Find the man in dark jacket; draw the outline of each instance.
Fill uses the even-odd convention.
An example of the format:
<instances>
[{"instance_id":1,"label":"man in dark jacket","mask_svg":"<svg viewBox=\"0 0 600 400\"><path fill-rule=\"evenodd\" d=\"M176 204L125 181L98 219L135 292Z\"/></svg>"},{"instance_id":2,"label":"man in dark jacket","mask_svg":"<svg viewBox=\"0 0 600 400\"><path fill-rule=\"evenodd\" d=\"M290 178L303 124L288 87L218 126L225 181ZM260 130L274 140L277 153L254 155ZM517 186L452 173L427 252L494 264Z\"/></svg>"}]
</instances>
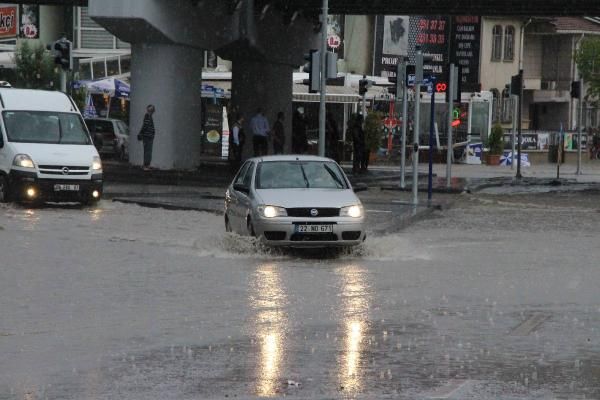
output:
<instances>
[{"instance_id":1,"label":"man in dark jacket","mask_svg":"<svg viewBox=\"0 0 600 400\"><path fill-rule=\"evenodd\" d=\"M292 152L295 154L302 154L306 152L308 147L307 128L307 123L304 114L304 110L301 106L293 113L292 126Z\"/></svg>"},{"instance_id":2,"label":"man in dark jacket","mask_svg":"<svg viewBox=\"0 0 600 400\"><path fill-rule=\"evenodd\" d=\"M354 123L352 127L353 153L353 173L357 173L362 170L366 170L366 166L365 153L366 151L365 134L362 126L363 122L363 118L360 114L355 117Z\"/></svg>"},{"instance_id":3,"label":"man in dark jacket","mask_svg":"<svg viewBox=\"0 0 600 400\"><path fill-rule=\"evenodd\" d=\"M285 139L284 124L283 126L284 117L284 113L280 111L277 115L277 120L273 126L273 146L274 154L283 154Z\"/></svg>"},{"instance_id":4,"label":"man in dark jacket","mask_svg":"<svg viewBox=\"0 0 600 400\"><path fill-rule=\"evenodd\" d=\"M230 137L231 159L232 169L237 170L241 163L242 157L242 153L245 141L245 133L243 128L244 118L242 114L238 113L236 116L236 121L233 125L232 130Z\"/></svg>"},{"instance_id":5,"label":"man in dark jacket","mask_svg":"<svg viewBox=\"0 0 600 400\"><path fill-rule=\"evenodd\" d=\"M153 147L153 143L155 135L155 129L152 115L153 115L155 111L155 107L152 105L148 105L146 109L146 113L144 117L143 124L138 137L143 143L144 155L144 159L143 170L149 170L152 158Z\"/></svg>"}]
</instances>

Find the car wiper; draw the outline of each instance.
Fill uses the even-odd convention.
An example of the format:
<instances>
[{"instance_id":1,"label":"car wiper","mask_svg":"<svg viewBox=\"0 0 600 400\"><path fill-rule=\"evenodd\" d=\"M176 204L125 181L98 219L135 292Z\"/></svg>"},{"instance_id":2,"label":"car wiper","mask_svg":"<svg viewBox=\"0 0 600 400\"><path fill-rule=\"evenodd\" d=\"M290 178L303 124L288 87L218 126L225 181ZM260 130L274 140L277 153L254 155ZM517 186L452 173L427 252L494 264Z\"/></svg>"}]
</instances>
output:
<instances>
[{"instance_id":1,"label":"car wiper","mask_svg":"<svg viewBox=\"0 0 600 400\"><path fill-rule=\"evenodd\" d=\"M330 175L339 186L339 188L344 188L344 186L340 179L339 178L331 168L325 164L323 164L323 166Z\"/></svg>"},{"instance_id":2,"label":"car wiper","mask_svg":"<svg viewBox=\"0 0 600 400\"><path fill-rule=\"evenodd\" d=\"M300 166L303 177L307 188L310 188L310 185L306 175L302 164L300 162Z\"/></svg>"}]
</instances>

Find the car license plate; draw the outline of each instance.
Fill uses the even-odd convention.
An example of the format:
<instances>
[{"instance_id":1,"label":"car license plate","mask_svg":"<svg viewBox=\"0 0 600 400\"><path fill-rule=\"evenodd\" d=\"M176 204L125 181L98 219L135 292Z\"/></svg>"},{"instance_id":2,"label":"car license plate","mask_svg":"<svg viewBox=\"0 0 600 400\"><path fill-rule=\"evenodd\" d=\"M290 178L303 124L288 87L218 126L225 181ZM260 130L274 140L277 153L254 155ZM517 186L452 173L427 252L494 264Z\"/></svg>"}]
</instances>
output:
<instances>
[{"instance_id":1,"label":"car license plate","mask_svg":"<svg viewBox=\"0 0 600 400\"><path fill-rule=\"evenodd\" d=\"M301 233L332 233L333 231L333 225L322 225L314 224L308 225L296 225L296 232Z\"/></svg>"},{"instance_id":2,"label":"car license plate","mask_svg":"<svg viewBox=\"0 0 600 400\"><path fill-rule=\"evenodd\" d=\"M54 187L54 191L79 191L79 185L73 184L55 184Z\"/></svg>"}]
</instances>

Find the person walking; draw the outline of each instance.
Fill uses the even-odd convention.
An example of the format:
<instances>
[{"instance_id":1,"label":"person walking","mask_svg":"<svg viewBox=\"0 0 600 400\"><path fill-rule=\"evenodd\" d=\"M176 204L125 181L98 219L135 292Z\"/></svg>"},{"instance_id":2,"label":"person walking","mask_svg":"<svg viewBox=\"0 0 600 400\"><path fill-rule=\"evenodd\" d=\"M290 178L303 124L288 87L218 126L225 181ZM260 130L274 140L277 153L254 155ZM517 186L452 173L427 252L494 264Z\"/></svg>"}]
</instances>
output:
<instances>
[{"instance_id":1,"label":"person walking","mask_svg":"<svg viewBox=\"0 0 600 400\"><path fill-rule=\"evenodd\" d=\"M353 173L356 174L360 172L365 166L365 160L364 162L366 145L365 142L365 134L362 126L363 120L362 115L357 115L354 120L352 128L353 150Z\"/></svg>"},{"instance_id":2,"label":"person walking","mask_svg":"<svg viewBox=\"0 0 600 400\"><path fill-rule=\"evenodd\" d=\"M155 111L155 106L151 104L146 107L146 114L145 114L142 127L138 135L138 140L141 140L143 144L144 157L143 158L143 170L149 170L152 159L153 149L153 143L155 135L155 129L153 119L153 115Z\"/></svg>"},{"instance_id":3,"label":"person walking","mask_svg":"<svg viewBox=\"0 0 600 400\"><path fill-rule=\"evenodd\" d=\"M277 120L273 126L273 146L274 154L283 154L284 149L285 137L284 127L283 122L285 118L284 113L280 111L277 115Z\"/></svg>"},{"instance_id":4,"label":"person walking","mask_svg":"<svg viewBox=\"0 0 600 400\"><path fill-rule=\"evenodd\" d=\"M237 170L241 163L243 147L245 142L245 134L243 128L244 117L240 112L236 116L236 120L233 125L232 129L232 133L230 136L230 141L232 168L233 169Z\"/></svg>"},{"instance_id":5,"label":"person walking","mask_svg":"<svg viewBox=\"0 0 600 400\"><path fill-rule=\"evenodd\" d=\"M268 153L268 141L270 130L269 123L266 117L264 116L262 108L258 108L256 115L252 118L250 122L250 126L253 136L253 142L254 156L257 157L269 154Z\"/></svg>"},{"instance_id":6,"label":"person walking","mask_svg":"<svg viewBox=\"0 0 600 400\"><path fill-rule=\"evenodd\" d=\"M293 114L292 125L292 152L295 154L301 154L305 153L308 147L307 129L307 125L306 120L304 116L304 111L303 107L299 107Z\"/></svg>"}]
</instances>

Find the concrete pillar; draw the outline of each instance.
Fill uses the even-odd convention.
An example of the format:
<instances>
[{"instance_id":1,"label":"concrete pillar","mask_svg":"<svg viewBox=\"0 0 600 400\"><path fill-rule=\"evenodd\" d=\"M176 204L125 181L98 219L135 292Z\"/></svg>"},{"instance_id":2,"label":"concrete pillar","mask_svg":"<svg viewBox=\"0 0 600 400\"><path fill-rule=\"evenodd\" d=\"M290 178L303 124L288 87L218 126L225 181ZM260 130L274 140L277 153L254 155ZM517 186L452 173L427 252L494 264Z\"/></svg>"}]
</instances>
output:
<instances>
[{"instance_id":1,"label":"concrete pillar","mask_svg":"<svg viewBox=\"0 0 600 400\"><path fill-rule=\"evenodd\" d=\"M258 107L263 109L271 127L275 122L279 111L284 112L285 116L284 126L285 130L285 142L284 153L291 153L291 147L293 67L285 64L274 64L261 61L238 60L234 59L232 73L232 106L245 116L246 124L245 128L246 136L246 143L244 151L244 159L253 155L252 142L252 134L249 124L250 120L255 114ZM272 154L272 142L269 146L269 154Z\"/></svg>"},{"instance_id":2,"label":"concrete pillar","mask_svg":"<svg viewBox=\"0 0 600 400\"><path fill-rule=\"evenodd\" d=\"M154 141L152 166L162 169L189 169L199 166L201 135L201 74L203 62L203 50L184 46L152 43L154 44L133 44L132 49L131 86L131 105L130 128L131 132L130 149L130 164L143 165L143 150L142 143L136 139L142 125L146 107L149 103L155 105L156 111L153 117L156 131L156 136Z\"/></svg>"}]
</instances>

